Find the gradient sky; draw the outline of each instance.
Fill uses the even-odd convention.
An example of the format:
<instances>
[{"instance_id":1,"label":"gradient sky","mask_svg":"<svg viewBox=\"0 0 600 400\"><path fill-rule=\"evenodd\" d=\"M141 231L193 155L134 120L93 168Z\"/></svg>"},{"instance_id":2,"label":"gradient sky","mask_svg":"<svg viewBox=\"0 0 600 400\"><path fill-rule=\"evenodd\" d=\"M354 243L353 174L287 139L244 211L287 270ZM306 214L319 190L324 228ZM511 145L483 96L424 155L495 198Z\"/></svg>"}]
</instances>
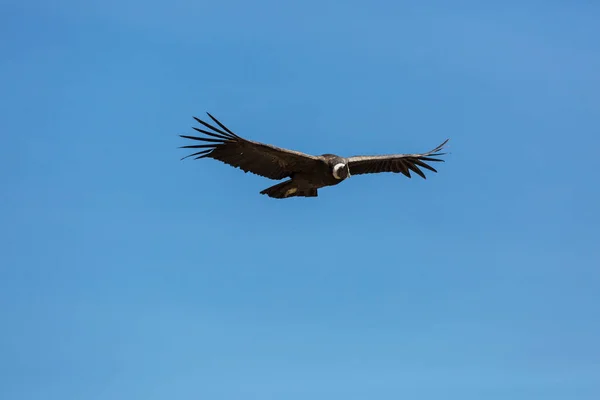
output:
<instances>
[{"instance_id":1,"label":"gradient sky","mask_svg":"<svg viewBox=\"0 0 600 400\"><path fill-rule=\"evenodd\" d=\"M7 400L178 399L343 399L572 400L600 398L600 161L600 4L591 1L415 2L375 1L162 1L119 0L54 2L3 0L0 7L0 133L0 243L0 398ZM317 199L272 200L257 192L275 183L211 160L183 160L179 134L192 134L192 115L202 117L207 110L244 137L312 153L358 154L426 151L451 137L448 160L425 180L393 174L356 176L336 187L321 190Z\"/></svg>"}]
</instances>

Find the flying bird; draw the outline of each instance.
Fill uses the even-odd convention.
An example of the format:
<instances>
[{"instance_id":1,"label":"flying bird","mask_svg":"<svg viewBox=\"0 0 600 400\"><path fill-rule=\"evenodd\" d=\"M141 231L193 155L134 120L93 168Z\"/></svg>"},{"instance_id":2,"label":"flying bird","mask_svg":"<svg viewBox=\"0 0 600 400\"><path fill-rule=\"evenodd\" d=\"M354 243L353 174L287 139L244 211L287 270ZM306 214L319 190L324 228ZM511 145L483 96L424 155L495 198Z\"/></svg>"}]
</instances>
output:
<instances>
[{"instance_id":1,"label":"flying bird","mask_svg":"<svg viewBox=\"0 0 600 400\"><path fill-rule=\"evenodd\" d=\"M217 127L195 117L193 118L206 129L194 127L192 128L205 136L178 135L202 143L179 147L187 149L195 149L199 151L182 158L195 157L195 159L212 158L242 170L275 180L289 179L265 189L259 192L273 198L280 199L294 197L317 197L319 188L336 185L354 175L386 172L401 173L411 179L411 171L425 179L427 178L420 168L438 172L426 162L444 162L438 157L447 153L440 153L448 139L431 151L420 154L365 155L348 157L342 157L334 154L312 155L250 140L240 137L207 112L208 116L216 123Z\"/></svg>"}]
</instances>

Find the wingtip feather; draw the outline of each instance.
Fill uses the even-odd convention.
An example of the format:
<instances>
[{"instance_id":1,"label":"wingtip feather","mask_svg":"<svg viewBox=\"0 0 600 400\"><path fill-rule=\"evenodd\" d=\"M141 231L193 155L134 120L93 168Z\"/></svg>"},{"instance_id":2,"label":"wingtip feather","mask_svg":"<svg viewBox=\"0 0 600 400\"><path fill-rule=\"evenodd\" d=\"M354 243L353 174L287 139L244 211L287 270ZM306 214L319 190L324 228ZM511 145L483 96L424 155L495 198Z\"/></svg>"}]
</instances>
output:
<instances>
[{"instance_id":1,"label":"wingtip feather","mask_svg":"<svg viewBox=\"0 0 600 400\"><path fill-rule=\"evenodd\" d=\"M240 139L240 137L228 128L215 117L213 116L208 112L206 112L209 117L223 129L228 133L236 138Z\"/></svg>"}]
</instances>

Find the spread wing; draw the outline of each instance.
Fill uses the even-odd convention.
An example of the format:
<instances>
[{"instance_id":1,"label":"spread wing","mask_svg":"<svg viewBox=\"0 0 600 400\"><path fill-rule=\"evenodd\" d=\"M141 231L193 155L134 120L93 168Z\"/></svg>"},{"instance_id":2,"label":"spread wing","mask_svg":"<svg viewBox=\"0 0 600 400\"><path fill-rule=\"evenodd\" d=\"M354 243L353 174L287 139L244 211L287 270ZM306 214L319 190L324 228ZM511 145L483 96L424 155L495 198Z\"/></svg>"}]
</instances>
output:
<instances>
[{"instance_id":1,"label":"spread wing","mask_svg":"<svg viewBox=\"0 0 600 400\"><path fill-rule=\"evenodd\" d=\"M443 160L436 158L445 154L440 152L449 140L448 139L434 149L426 153L420 154L396 154L368 156L355 156L347 158L350 172L353 175L372 173L388 172L401 173L410 178L411 178L410 170L425 179L426 177L420 167L437 173L436 169L427 164L427 162L443 162Z\"/></svg>"},{"instance_id":2,"label":"spread wing","mask_svg":"<svg viewBox=\"0 0 600 400\"><path fill-rule=\"evenodd\" d=\"M313 169L320 161L317 157L303 153L245 139L235 134L209 113L208 115L220 128L214 126L193 116L196 121L211 131L194 127L193 129L207 136L195 136L179 135L184 138L202 142L201 144L182 146L181 148L195 149L200 150L181 159L194 156L198 159L207 157L215 159L247 172L278 180L291 176L294 172Z\"/></svg>"}]
</instances>

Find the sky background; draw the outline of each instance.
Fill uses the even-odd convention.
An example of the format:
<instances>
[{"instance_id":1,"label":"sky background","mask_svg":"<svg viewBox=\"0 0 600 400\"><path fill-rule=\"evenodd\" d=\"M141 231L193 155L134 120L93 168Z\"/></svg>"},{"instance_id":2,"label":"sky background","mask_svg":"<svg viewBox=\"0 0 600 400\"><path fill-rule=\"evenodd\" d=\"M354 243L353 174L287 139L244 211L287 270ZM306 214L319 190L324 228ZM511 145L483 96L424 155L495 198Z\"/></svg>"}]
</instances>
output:
<instances>
[{"instance_id":1,"label":"sky background","mask_svg":"<svg viewBox=\"0 0 600 400\"><path fill-rule=\"evenodd\" d=\"M600 158L600 3L588 1L416 2L376 1L123 1L0 1L0 324L0 398L8 400L133 399L448 399L575 400L600 398ZM427 180L390 174L356 176L336 187L321 190L317 199L272 200L258 192L275 183L211 160L182 160L184 140L176 135L192 133L193 115L202 117L207 110L244 137L311 153L359 154L427 151L449 137L451 154Z\"/></svg>"}]
</instances>

